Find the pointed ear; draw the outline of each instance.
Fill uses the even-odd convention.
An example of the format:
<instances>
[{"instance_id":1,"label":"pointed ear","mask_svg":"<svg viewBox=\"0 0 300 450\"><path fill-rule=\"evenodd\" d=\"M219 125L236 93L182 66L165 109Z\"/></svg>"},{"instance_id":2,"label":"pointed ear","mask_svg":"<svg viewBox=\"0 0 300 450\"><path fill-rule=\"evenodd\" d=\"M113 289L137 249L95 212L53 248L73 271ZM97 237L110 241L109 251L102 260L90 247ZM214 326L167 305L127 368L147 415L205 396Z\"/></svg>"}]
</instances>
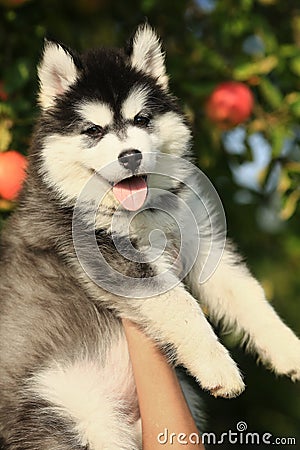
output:
<instances>
[{"instance_id":1,"label":"pointed ear","mask_svg":"<svg viewBox=\"0 0 300 450\"><path fill-rule=\"evenodd\" d=\"M42 59L38 67L38 74L40 82L40 90L38 98L40 105L45 109L53 105L55 99L65 92L76 80L79 74L79 70L75 62L74 57L69 50L57 43L50 41L45 41L45 44Z\"/></svg>"},{"instance_id":2,"label":"pointed ear","mask_svg":"<svg viewBox=\"0 0 300 450\"><path fill-rule=\"evenodd\" d=\"M160 40L152 28L147 24L139 26L132 40L132 48L130 57L132 66L137 69L157 79L157 82L166 90L168 86L168 77L166 73L164 53L162 51Z\"/></svg>"}]
</instances>

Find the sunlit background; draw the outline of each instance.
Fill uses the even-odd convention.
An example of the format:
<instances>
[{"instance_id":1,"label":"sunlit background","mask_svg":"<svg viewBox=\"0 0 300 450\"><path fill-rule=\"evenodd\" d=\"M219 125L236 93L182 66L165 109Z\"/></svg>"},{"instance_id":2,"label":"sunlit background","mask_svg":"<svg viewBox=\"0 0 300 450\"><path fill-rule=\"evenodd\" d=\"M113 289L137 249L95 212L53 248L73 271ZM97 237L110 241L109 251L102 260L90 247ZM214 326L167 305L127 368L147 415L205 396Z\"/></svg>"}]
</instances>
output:
<instances>
[{"instance_id":1,"label":"sunlit background","mask_svg":"<svg viewBox=\"0 0 300 450\"><path fill-rule=\"evenodd\" d=\"M191 125L194 135L194 153L197 164L212 180L223 202L227 217L229 236L234 239L254 274L261 280L269 300L288 324L300 335L300 221L299 212L300 186L300 0L140 0L63 0L0 0L0 227L15 207L16 192L25 160L9 154L12 150L26 156L35 119L38 113L36 105L37 82L36 69L45 36L56 39L79 51L95 46L120 46L126 42L138 24L147 20L161 35L167 55L167 64L172 90L179 99ZM214 399L203 393L207 418L207 430L220 434L230 429L235 430L236 423L242 420L248 424L248 431L268 432L275 436L291 436L298 440L296 448L300 448L300 383L293 385L289 380L276 378L260 366L255 365L255 359L239 350L237 337L230 334L220 336L232 352L245 376L247 390L241 397L233 400ZM231 95L227 82L233 82L244 88L245 94ZM216 89L220 96L217 102L213 96ZM10 190L6 189L9 183L15 183ZM262 444L251 448L265 448ZM221 448L232 448L224 443Z\"/></svg>"}]
</instances>

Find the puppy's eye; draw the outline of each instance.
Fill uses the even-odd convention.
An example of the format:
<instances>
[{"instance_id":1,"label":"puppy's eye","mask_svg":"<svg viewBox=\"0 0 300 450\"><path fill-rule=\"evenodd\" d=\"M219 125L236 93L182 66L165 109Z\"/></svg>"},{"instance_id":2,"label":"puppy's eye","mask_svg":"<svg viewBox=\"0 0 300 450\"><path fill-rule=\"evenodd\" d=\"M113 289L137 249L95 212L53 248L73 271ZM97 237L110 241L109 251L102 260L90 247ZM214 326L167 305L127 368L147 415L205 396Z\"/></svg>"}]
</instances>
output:
<instances>
[{"instance_id":1,"label":"puppy's eye","mask_svg":"<svg viewBox=\"0 0 300 450\"><path fill-rule=\"evenodd\" d=\"M98 125L93 125L83 130L82 134L84 134L90 137L96 137L94 138L100 137L102 136L104 131L102 127Z\"/></svg>"},{"instance_id":2,"label":"puppy's eye","mask_svg":"<svg viewBox=\"0 0 300 450\"><path fill-rule=\"evenodd\" d=\"M150 118L142 115L136 115L134 118L134 125L142 127L146 127L148 126L150 122Z\"/></svg>"}]
</instances>

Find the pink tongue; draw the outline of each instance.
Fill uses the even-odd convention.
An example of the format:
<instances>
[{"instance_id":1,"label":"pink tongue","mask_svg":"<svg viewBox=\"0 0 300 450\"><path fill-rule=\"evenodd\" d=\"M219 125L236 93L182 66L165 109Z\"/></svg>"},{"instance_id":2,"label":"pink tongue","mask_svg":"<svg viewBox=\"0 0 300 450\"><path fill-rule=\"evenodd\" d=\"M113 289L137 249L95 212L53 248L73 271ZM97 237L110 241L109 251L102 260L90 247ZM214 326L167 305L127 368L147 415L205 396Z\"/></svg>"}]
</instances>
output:
<instances>
[{"instance_id":1,"label":"pink tongue","mask_svg":"<svg viewBox=\"0 0 300 450\"><path fill-rule=\"evenodd\" d=\"M144 179L140 177L135 176L124 180L113 186L113 192L116 198L122 205L126 209L131 211L135 211L142 207L146 199L147 195L147 185Z\"/></svg>"}]
</instances>

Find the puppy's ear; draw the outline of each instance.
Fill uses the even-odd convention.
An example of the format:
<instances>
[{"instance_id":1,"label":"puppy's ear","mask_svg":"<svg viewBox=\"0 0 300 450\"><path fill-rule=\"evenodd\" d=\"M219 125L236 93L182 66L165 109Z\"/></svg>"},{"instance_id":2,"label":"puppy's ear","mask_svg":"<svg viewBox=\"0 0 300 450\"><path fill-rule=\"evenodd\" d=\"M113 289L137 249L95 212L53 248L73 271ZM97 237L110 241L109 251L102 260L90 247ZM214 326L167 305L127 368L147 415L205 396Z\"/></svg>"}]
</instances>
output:
<instances>
[{"instance_id":1,"label":"puppy's ear","mask_svg":"<svg viewBox=\"0 0 300 450\"><path fill-rule=\"evenodd\" d=\"M45 42L42 59L38 67L38 73L40 84L40 89L38 99L41 106L45 109L53 105L55 99L64 93L76 80L79 74L79 60L66 48L56 42L45 40Z\"/></svg>"},{"instance_id":2,"label":"puppy's ear","mask_svg":"<svg viewBox=\"0 0 300 450\"><path fill-rule=\"evenodd\" d=\"M166 73L164 53L162 51L160 40L152 28L147 24L139 26L131 42L130 57L132 66L137 69L155 78L160 85L166 90L168 86L168 78Z\"/></svg>"}]
</instances>

